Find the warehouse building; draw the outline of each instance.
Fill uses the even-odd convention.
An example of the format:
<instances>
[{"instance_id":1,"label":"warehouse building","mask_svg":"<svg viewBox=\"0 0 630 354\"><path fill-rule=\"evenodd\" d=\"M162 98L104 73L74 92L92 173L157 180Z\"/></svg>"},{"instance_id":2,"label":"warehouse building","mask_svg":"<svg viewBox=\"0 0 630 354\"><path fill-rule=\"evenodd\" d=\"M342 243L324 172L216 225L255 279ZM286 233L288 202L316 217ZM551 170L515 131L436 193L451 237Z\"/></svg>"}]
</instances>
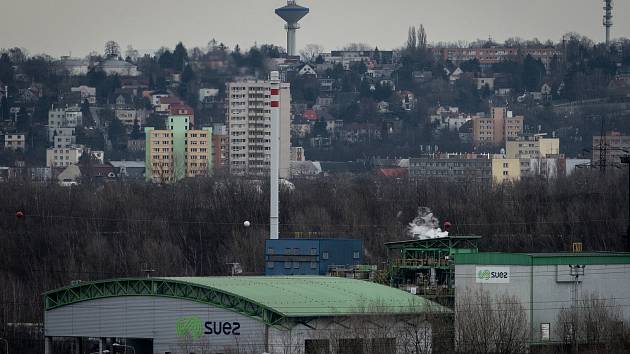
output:
<instances>
[{"instance_id":1,"label":"warehouse building","mask_svg":"<svg viewBox=\"0 0 630 354\"><path fill-rule=\"evenodd\" d=\"M340 353L345 354L402 353L411 348L421 348L424 352L446 352L453 339L440 333L448 333L443 327L450 315L449 310L433 302L397 289L365 281L334 277L304 276L278 277L210 277L117 279L80 283L45 293L45 354L72 352L76 354L110 351L138 354L155 353L165 354L256 353L297 353L301 354Z\"/></svg>"},{"instance_id":2,"label":"warehouse building","mask_svg":"<svg viewBox=\"0 0 630 354\"><path fill-rule=\"evenodd\" d=\"M573 334L578 338L574 341L588 344L594 328L589 328L588 318L574 327L572 321L581 321L578 317L588 314L592 304L596 304L607 312L616 316L610 326L597 329L608 331L608 336L618 332L623 339L623 322L630 322L630 273L630 253L543 253L525 254L481 252L455 255L455 309L460 308L470 302L470 294L478 294L477 291L484 291L495 301L505 295L515 297L525 310L529 335L529 345L542 346L572 341ZM562 313L572 313L566 311L575 311L577 320L570 317L562 317ZM460 316L455 310L455 319L456 327ZM579 328L575 333L571 332L573 328Z\"/></svg>"}]
</instances>

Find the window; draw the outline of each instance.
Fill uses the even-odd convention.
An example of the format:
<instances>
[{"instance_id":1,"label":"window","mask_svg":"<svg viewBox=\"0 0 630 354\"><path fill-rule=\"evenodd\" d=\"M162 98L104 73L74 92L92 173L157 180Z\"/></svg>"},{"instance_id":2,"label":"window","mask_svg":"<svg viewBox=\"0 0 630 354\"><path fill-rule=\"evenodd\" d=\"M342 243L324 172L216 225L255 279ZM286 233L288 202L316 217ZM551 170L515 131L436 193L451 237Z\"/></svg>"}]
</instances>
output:
<instances>
[{"instance_id":1,"label":"window","mask_svg":"<svg viewBox=\"0 0 630 354\"><path fill-rule=\"evenodd\" d=\"M287 255L291 255L292 253L292 249L290 248L286 248L285 251L285 253L283 254Z\"/></svg>"},{"instance_id":2,"label":"window","mask_svg":"<svg viewBox=\"0 0 630 354\"><path fill-rule=\"evenodd\" d=\"M269 261L268 263L267 261L267 268L274 268L274 263L273 261Z\"/></svg>"},{"instance_id":3,"label":"window","mask_svg":"<svg viewBox=\"0 0 630 354\"><path fill-rule=\"evenodd\" d=\"M317 262L310 262L310 268L313 269L317 269Z\"/></svg>"},{"instance_id":4,"label":"window","mask_svg":"<svg viewBox=\"0 0 630 354\"><path fill-rule=\"evenodd\" d=\"M290 269L292 264L292 262L290 261L285 261L284 264L284 268L286 269Z\"/></svg>"},{"instance_id":5,"label":"window","mask_svg":"<svg viewBox=\"0 0 630 354\"><path fill-rule=\"evenodd\" d=\"M358 251L354 251L353 254L353 259L359 259L360 257L360 252Z\"/></svg>"},{"instance_id":6,"label":"window","mask_svg":"<svg viewBox=\"0 0 630 354\"><path fill-rule=\"evenodd\" d=\"M300 262L296 261L294 261L293 264L293 268L298 269L300 268Z\"/></svg>"},{"instance_id":7,"label":"window","mask_svg":"<svg viewBox=\"0 0 630 354\"><path fill-rule=\"evenodd\" d=\"M338 339L338 354L363 354L364 352L363 343L363 339L354 338L356 339Z\"/></svg>"},{"instance_id":8,"label":"window","mask_svg":"<svg viewBox=\"0 0 630 354\"><path fill-rule=\"evenodd\" d=\"M307 339L304 343L304 354L330 354L330 344L329 340L323 339Z\"/></svg>"},{"instance_id":9,"label":"window","mask_svg":"<svg viewBox=\"0 0 630 354\"><path fill-rule=\"evenodd\" d=\"M315 248L311 248L310 251L310 255L317 255L317 249Z\"/></svg>"},{"instance_id":10,"label":"window","mask_svg":"<svg viewBox=\"0 0 630 354\"><path fill-rule=\"evenodd\" d=\"M395 338L373 338L372 341L372 350L377 353L395 353L396 351L396 342Z\"/></svg>"},{"instance_id":11,"label":"window","mask_svg":"<svg viewBox=\"0 0 630 354\"><path fill-rule=\"evenodd\" d=\"M274 255L274 249L270 247L269 249L268 247L267 254L270 255Z\"/></svg>"},{"instance_id":12,"label":"window","mask_svg":"<svg viewBox=\"0 0 630 354\"><path fill-rule=\"evenodd\" d=\"M541 334L541 340L548 341L546 340L550 340L550 323L542 323L540 324Z\"/></svg>"},{"instance_id":13,"label":"window","mask_svg":"<svg viewBox=\"0 0 630 354\"><path fill-rule=\"evenodd\" d=\"M324 251L322 254L322 259L327 260L329 259L329 255L328 251Z\"/></svg>"}]
</instances>

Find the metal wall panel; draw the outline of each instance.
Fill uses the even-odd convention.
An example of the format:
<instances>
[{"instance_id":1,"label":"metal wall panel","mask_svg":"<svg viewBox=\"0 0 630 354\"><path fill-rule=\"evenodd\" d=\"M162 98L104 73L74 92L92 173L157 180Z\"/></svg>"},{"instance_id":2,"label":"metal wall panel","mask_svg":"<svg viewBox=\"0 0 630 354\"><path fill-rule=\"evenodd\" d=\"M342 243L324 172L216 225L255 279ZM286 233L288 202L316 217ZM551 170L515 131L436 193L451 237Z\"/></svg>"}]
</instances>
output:
<instances>
[{"instance_id":1,"label":"metal wall panel","mask_svg":"<svg viewBox=\"0 0 630 354\"><path fill-rule=\"evenodd\" d=\"M221 351L225 348L234 347L263 351L265 340L265 325L257 320L226 310L185 300L146 296L128 296L100 299L77 303L45 312L45 335L59 337L117 337L154 339L154 353L173 352L197 353ZM177 321L185 318L193 318L192 326L200 326L203 331L198 333L200 337L190 334L194 331L177 331ZM230 323L221 334L206 334L205 322ZM234 323L238 323L240 327L236 334L229 328Z\"/></svg>"}]
</instances>

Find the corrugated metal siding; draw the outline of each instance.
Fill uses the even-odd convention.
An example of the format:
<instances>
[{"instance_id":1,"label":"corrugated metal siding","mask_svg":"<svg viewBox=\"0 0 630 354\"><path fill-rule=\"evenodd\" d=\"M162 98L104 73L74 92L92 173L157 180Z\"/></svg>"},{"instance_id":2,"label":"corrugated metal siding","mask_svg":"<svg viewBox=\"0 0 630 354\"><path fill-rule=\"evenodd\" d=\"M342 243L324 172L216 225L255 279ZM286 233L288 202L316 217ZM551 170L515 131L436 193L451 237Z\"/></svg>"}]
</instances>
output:
<instances>
[{"instance_id":1,"label":"corrugated metal siding","mask_svg":"<svg viewBox=\"0 0 630 354\"><path fill-rule=\"evenodd\" d=\"M225 347L254 347L263 350L265 339L265 325L251 318L226 310L185 300L139 296L127 296L93 300L74 304L51 310L45 313L45 335L63 337L117 337L154 339L154 353L179 352L184 347L198 348L197 353L204 349L221 350ZM207 321L222 322L240 322L240 335L225 335L205 334L198 340L188 340L177 336L176 324L179 317L197 316L203 323Z\"/></svg>"},{"instance_id":2,"label":"corrugated metal siding","mask_svg":"<svg viewBox=\"0 0 630 354\"><path fill-rule=\"evenodd\" d=\"M610 264L630 264L630 253L566 253L544 254L504 253L483 252L485 253L467 254L459 254L455 255L455 263L460 265L467 264L500 265L552 265L559 264L563 265L574 264L599 265Z\"/></svg>"}]
</instances>

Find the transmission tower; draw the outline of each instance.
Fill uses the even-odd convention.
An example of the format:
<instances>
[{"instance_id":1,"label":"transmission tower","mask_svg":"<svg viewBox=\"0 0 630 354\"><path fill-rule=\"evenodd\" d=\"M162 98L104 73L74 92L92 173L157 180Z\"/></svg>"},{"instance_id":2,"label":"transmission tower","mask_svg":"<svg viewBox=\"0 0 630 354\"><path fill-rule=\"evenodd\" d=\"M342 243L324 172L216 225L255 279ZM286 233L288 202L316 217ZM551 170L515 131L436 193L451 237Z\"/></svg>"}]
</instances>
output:
<instances>
[{"instance_id":1,"label":"transmission tower","mask_svg":"<svg viewBox=\"0 0 630 354\"><path fill-rule=\"evenodd\" d=\"M612 16L613 18L612 12L613 4L612 0L604 0L604 6L603 25L605 28L605 42L607 47L610 43L610 30L613 24L612 21Z\"/></svg>"}]
</instances>

